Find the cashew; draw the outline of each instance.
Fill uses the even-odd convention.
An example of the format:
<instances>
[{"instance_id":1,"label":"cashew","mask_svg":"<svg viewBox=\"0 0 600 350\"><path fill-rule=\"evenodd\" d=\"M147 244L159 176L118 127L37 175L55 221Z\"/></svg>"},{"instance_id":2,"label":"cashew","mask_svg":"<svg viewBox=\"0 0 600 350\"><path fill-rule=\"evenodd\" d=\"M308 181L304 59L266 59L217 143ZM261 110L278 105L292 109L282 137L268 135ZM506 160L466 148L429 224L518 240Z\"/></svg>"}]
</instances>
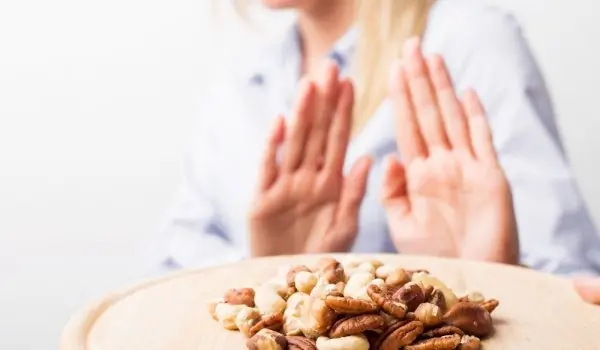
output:
<instances>
[{"instance_id":1,"label":"cashew","mask_svg":"<svg viewBox=\"0 0 600 350\"><path fill-rule=\"evenodd\" d=\"M302 320L302 315L303 309L307 304L310 298L307 294L298 292L294 294L289 298L287 302L287 306L284 313L284 323L283 328L285 335L290 336L296 335L300 335L303 327Z\"/></svg>"},{"instance_id":2,"label":"cashew","mask_svg":"<svg viewBox=\"0 0 600 350\"><path fill-rule=\"evenodd\" d=\"M376 269L374 265L370 262L362 262L357 268L358 271L363 272L368 272L372 274L375 274Z\"/></svg>"},{"instance_id":3,"label":"cashew","mask_svg":"<svg viewBox=\"0 0 600 350\"><path fill-rule=\"evenodd\" d=\"M281 265L283 266L279 266L277 270L277 275L276 275L278 279L283 279L284 281L287 275L287 274L292 267L292 265Z\"/></svg>"},{"instance_id":4,"label":"cashew","mask_svg":"<svg viewBox=\"0 0 600 350\"><path fill-rule=\"evenodd\" d=\"M241 310L237 315L235 322L236 327L245 335L248 337L250 328L256 324L260 320L261 316L259 309L247 307Z\"/></svg>"},{"instance_id":5,"label":"cashew","mask_svg":"<svg viewBox=\"0 0 600 350\"><path fill-rule=\"evenodd\" d=\"M446 285L439 279L428 274L423 272L420 272L413 274L412 279L413 282L421 283L424 286L432 286L437 289L441 291L444 295L447 307L449 309L453 306L458 303L458 299L454 292Z\"/></svg>"},{"instance_id":6,"label":"cashew","mask_svg":"<svg viewBox=\"0 0 600 350\"><path fill-rule=\"evenodd\" d=\"M290 292L290 288L287 283L285 278L286 277L282 278L277 277L277 278L270 279L261 286L254 289L256 290L260 288L265 288L270 289L274 291L281 297L285 299L291 294Z\"/></svg>"},{"instance_id":7,"label":"cashew","mask_svg":"<svg viewBox=\"0 0 600 350\"><path fill-rule=\"evenodd\" d=\"M339 290L337 286L332 284L328 284L324 278L320 278L315 287L311 290L310 295L312 297L324 299L329 293L335 290Z\"/></svg>"},{"instance_id":8,"label":"cashew","mask_svg":"<svg viewBox=\"0 0 600 350\"><path fill-rule=\"evenodd\" d=\"M326 305L324 300L320 298L310 297L303 308L301 322L302 326L302 332L306 337L314 339L325 334L330 329L334 322L336 317L335 312Z\"/></svg>"},{"instance_id":9,"label":"cashew","mask_svg":"<svg viewBox=\"0 0 600 350\"><path fill-rule=\"evenodd\" d=\"M467 297L468 301L478 303L486 301L484 296L481 292L475 291L471 291L467 293Z\"/></svg>"},{"instance_id":10,"label":"cashew","mask_svg":"<svg viewBox=\"0 0 600 350\"><path fill-rule=\"evenodd\" d=\"M212 299L207 301L206 303L210 314L213 319L218 321L218 319L216 313L216 308L218 304L225 303L225 302L223 298L215 298L217 299Z\"/></svg>"},{"instance_id":11,"label":"cashew","mask_svg":"<svg viewBox=\"0 0 600 350\"><path fill-rule=\"evenodd\" d=\"M375 273L376 277L385 280L395 269L396 271L396 267L389 265L383 265L376 269Z\"/></svg>"},{"instance_id":12,"label":"cashew","mask_svg":"<svg viewBox=\"0 0 600 350\"><path fill-rule=\"evenodd\" d=\"M237 330L236 320L239 313L243 310L250 307L243 305L232 305L224 303L220 303L216 305L215 314L218 320L225 329L232 330Z\"/></svg>"},{"instance_id":13,"label":"cashew","mask_svg":"<svg viewBox=\"0 0 600 350\"><path fill-rule=\"evenodd\" d=\"M256 289L255 298L255 305L260 311L263 315L276 314L283 314L286 306L286 302L276 291L272 289L267 286L263 286Z\"/></svg>"},{"instance_id":14,"label":"cashew","mask_svg":"<svg viewBox=\"0 0 600 350\"><path fill-rule=\"evenodd\" d=\"M295 284L297 291L309 294L318 282L318 279L316 275L312 273L304 271L296 273L295 280Z\"/></svg>"},{"instance_id":15,"label":"cashew","mask_svg":"<svg viewBox=\"0 0 600 350\"><path fill-rule=\"evenodd\" d=\"M319 337L316 342L317 350L369 350L369 342L364 336L360 335L358 336L350 336L332 339L325 337Z\"/></svg>"},{"instance_id":16,"label":"cashew","mask_svg":"<svg viewBox=\"0 0 600 350\"><path fill-rule=\"evenodd\" d=\"M361 272L355 274L350 277L346 286L344 290L344 295L348 297L359 298L365 300L370 300L366 292L366 289L370 283L374 280L373 274L366 272Z\"/></svg>"}]
</instances>

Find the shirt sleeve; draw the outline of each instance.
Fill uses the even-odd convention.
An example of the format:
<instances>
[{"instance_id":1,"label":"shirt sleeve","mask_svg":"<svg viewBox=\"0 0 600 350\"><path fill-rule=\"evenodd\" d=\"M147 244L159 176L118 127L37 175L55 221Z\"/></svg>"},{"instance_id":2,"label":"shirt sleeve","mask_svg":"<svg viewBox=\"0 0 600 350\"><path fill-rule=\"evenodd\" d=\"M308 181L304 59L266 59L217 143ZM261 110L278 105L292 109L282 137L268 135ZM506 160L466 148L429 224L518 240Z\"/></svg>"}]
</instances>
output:
<instances>
[{"instance_id":1,"label":"shirt sleeve","mask_svg":"<svg viewBox=\"0 0 600 350\"><path fill-rule=\"evenodd\" d=\"M218 210L218 206L214 199L211 189L218 179L219 165L218 149L219 149L217 130L208 108L204 107L195 122L192 130L191 141L184 158L183 180L175 204L167 217L166 223L160 231L151 253L154 266L158 269L159 273L182 268L199 268L241 260L245 255L243 249L235 244Z\"/></svg>"},{"instance_id":2,"label":"shirt sleeve","mask_svg":"<svg viewBox=\"0 0 600 350\"><path fill-rule=\"evenodd\" d=\"M471 87L479 93L487 110L493 132L495 147L512 189L520 240L522 262L533 268L559 274L596 274L600 272L600 241L569 166L557 128L550 98L539 70L517 22L512 16L499 12L490 12L475 18L466 18L460 32L455 32L453 47L462 47L463 52L451 52L449 59L458 92Z\"/></svg>"}]
</instances>

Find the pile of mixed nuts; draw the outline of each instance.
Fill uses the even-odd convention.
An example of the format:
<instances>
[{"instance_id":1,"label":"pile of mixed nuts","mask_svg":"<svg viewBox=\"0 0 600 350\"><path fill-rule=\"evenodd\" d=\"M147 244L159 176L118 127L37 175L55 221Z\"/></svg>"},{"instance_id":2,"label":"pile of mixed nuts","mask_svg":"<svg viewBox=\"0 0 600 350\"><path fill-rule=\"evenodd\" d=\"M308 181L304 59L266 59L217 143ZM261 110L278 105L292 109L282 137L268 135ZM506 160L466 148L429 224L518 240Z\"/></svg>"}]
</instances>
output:
<instances>
[{"instance_id":1,"label":"pile of mixed nuts","mask_svg":"<svg viewBox=\"0 0 600 350\"><path fill-rule=\"evenodd\" d=\"M366 261L350 257L344 264L332 258L322 258L312 269L304 265L281 268L279 276L255 288L232 289L226 292L223 298L211 301L209 306L212 317L228 330L240 330L248 339L247 348L251 350L366 350L370 349L393 350L449 350L453 349L470 350L480 349L480 339L490 334L493 328L491 314L500 302L494 299L487 300L479 293L471 293L459 299L452 290L426 270L412 271L373 260Z\"/></svg>"}]
</instances>

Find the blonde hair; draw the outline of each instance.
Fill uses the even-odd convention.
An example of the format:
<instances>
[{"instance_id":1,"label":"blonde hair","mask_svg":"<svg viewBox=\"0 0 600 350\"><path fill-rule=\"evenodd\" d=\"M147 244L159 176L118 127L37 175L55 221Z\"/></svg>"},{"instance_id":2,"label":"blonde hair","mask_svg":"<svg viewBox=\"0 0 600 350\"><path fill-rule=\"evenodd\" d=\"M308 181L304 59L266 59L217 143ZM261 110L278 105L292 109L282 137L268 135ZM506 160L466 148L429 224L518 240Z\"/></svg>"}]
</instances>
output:
<instances>
[{"instance_id":1,"label":"blonde hair","mask_svg":"<svg viewBox=\"0 0 600 350\"><path fill-rule=\"evenodd\" d=\"M403 45L407 39L424 34L430 7L432 6L433 0L356 0L356 22L359 33L351 74L355 82L355 101L353 127L353 133L356 134L367 122L387 96L390 68L394 60L401 58ZM248 0L235 0L237 10L242 14L246 13Z\"/></svg>"}]
</instances>

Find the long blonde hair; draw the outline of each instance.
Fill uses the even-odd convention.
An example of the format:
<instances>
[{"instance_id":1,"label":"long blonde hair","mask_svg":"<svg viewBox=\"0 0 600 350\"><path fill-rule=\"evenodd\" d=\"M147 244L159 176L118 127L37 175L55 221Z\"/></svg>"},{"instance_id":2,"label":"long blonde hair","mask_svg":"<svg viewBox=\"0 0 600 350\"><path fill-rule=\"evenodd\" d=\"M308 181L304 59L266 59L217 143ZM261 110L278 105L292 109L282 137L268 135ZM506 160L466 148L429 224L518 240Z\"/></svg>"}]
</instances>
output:
<instances>
[{"instance_id":1,"label":"long blonde hair","mask_svg":"<svg viewBox=\"0 0 600 350\"><path fill-rule=\"evenodd\" d=\"M353 133L357 133L366 123L387 96L390 68L394 60L401 58L402 48L406 40L414 36L423 36L430 8L433 2L432 0L355 0L356 4L356 22L359 34L351 74L354 79L356 95L353 125ZM248 0L235 0L236 6L240 13L246 13Z\"/></svg>"}]
</instances>

